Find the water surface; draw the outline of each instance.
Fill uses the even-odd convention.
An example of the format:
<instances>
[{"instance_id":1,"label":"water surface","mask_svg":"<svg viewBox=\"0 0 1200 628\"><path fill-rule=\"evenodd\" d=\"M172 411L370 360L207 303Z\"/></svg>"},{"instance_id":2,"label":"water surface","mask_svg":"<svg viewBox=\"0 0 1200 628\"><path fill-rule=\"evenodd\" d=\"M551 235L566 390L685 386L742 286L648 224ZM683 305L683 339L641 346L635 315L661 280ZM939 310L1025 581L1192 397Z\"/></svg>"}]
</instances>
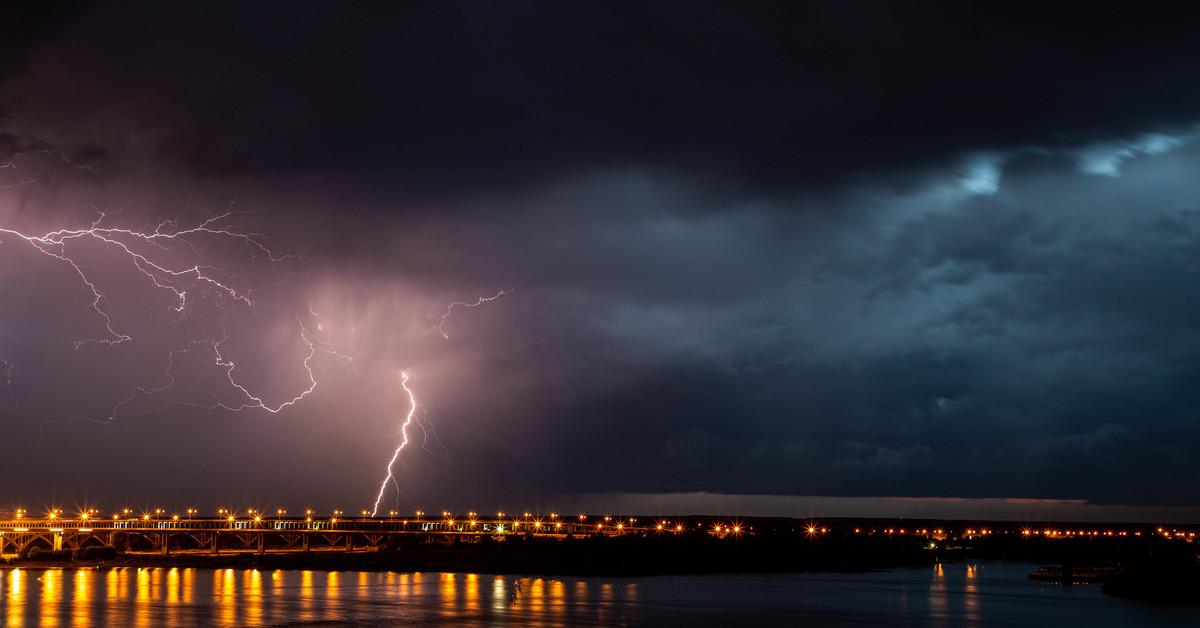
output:
<instances>
[{"instance_id":1,"label":"water surface","mask_svg":"<svg viewBox=\"0 0 1200 628\"><path fill-rule=\"evenodd\" d=\"M662 626L983 626L1076 625L1084 626L1193 625L1198 608L1133 602L1103 595L1097 585L1067 587L1027 580L1026 576L1036 565L979 561L861 574L714 575L629 578L547 578L445 573L348 572L170 568L55 569L0 569L0 615L8 626L114 626L391 625Z\"/></svg>"}]
</instances>

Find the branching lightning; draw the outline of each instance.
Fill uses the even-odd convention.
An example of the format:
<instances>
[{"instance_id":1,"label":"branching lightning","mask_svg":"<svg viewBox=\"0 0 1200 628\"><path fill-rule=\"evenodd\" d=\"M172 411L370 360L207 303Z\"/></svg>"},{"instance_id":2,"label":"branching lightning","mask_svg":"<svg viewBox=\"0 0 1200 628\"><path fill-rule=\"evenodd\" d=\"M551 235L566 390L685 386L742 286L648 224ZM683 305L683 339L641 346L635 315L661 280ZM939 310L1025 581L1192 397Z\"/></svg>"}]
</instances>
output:
<instances>
[{"instance_id":1,"label":"branching lightning","mask_svg":"<svg viewBox=\"0 0 1200 628\"><path fill-rule=\"evenodd\" d=\"M386 467L386 476L379 488L372 512L372 516L376 515L389 482L396 482L393 469L402 451L408 444L407 428L414 422L422 429L424 436L421 448L435 457L439 454L429 447L431 442L441 450L441 454L444 458L448 449L440 443L435 429L430 421L426 411L424 420L417 416L418 406L412 392L407 386L408 377L405 372L402 379L402 386L409 396L410 402L410 411L406 416L401 428L402 442L395 450ZM445 322L456 306L475 307L499 298L514 291L516 287L515 284L512 288L501 290L491 297L480 297L473 303L460 301L450 304L441 319L438 329L445 339L450 338L444 329Z\"/></svg>"},{"instance_id":2,"label":"branching lightning","mask_svg":"<svg viewBox=\"0 0 1200 628\"><path fill-rule=\"evenodd\" d=\"M7 389L12 383L12 376L14 367L13 364L4 359L0 358L0 379L4 380L3 388Z\"/></svg>"},{"instance_id":3,"label":"branching lightning","mask_svg":"<svg viewBox=\"0 0 1200 628\"><path fill-rule=\"evenodd\" d=\"M231 210L187 226L177 221L164 221L151 228L139 230L106 226L108 215L102 212L87 228L57 230L35 235L0 225L0 238L7 236L26 243L39 253L62 263L76 276L87 303L86 310L98 318L102 331L98 335L74 340L76 349L92 344L111 347L132 341L133 337L116 322L113 307L94 271L81 258L80 246L99 244L106 253L132 264L134 276L170 297L176 323L186 317L196 300L210 304L220 315L211 328L167 354L166 383L159 386L137 386L104 417L80 417L108 423L139 396L147 397L176 387L176 360L184 355L216 368L240 400L223 400L210 390L211 401L175 401L180 404L237 411L254 408L276 413L308 396L317 386L311 361L319 353L324 353L347 365L356 356L320 340L300 313L289 307L300 339L308 349L302 363L308 379L291 398L271 404L237 377L237 364L222 351L231 337L226 325L235 308L243 307L253 311L275 306L259 302L254 292L275 284L251 287L241 275L223 270L207 260L201 251L202 239L241 246L253 265L277 266L306 260L296 255L275 255L266 236L239 230L232 224L238 214ZM9 381L15 366L6 361L0 366ZM320 323L310 308L311 319ZM282 282L296 274L289 272Z\"/></svg>"},{"instance_id":4,"label":"branching lightning","mask_svg":"<svg viewBox=\"0 0 1200 628\"><path fill-rule=\"evenodd\" d=\"M108 424L157 395L169 395L168 405L181 405L235 412L254 409L276 414L308 397L318 386L313 360L321 353L352 369L358 354L321 339L325 327L315 303L305 306L271 303L261 295L303 271L309 260L299 256L275 254L268 236L238 227L240 213L232 210L197 221L166 220L143 228L115 225L114 217L101 210L86 227L33 233L9 224L0 224L0 246L28 247L32 252L60 265L78 286L92 330L71 341L76 351L91 347L109 349L137 341L138 324L129 322L112 283L132 276L138 289L165 295L160 321L184 332L161 349L165 354L162 380L134 386L106 414L70 418ZM246 381L235 362L235 314L259 314L268 309L282 309L288 316L288 329L300 343L304 380L273 403ZM400 491L394 469L409 441L408 427L415 421L425 434L421 447L435 457L447 455L427 414L422 418L406 372L400 381L411 406L400 427L401 441L389 461L371 515L376 515L390 482ZM216 263L205 256L210 247L241 250L238 258L256 270L283 276L278 280L254 284L233 265ZM95 172L90 166L75 164L59 149L38 145L10 154L0 169L13 169L26 154L41 153L57 157L72 167ZM455 307L474 308L515 291L517 285L472 302L460 301L448 304L437 329L448 340L445 325ZM21 366L0 355L0 393L11 388ZM199 386L182 371L188 359L205 367L205 377L216 376L217 385ZM0 190L41 185L36 177L0 183ZM0 326L0 339L16 337ZM180 400L170 391L182 391L190 397ZM143 315L158 316L149 309Z\"/></svg>"},{"instance_id":5,"label":"branching lightning","mask_svg":"<svg viewBox=\"0 0 1200 628\"><path fill-rule=\"evenodd\" d=\"M450 339L447 333L444 329L445 322L450 315L454 307L458 306L469 307L476 307L488 302L495 300L502 296L510 293L514 291L516 287L515 285L507 290L502 290L490 297L480 297L475 303L470 303L461 301L450 304L441 319L438 329L445 339Z\"/></svg>"},{"instance_id":6,"label":"branching lightning","mask_svg":"<svg viewBox=\"0 0 1200 628\"><path fill-rule=\"evenodd\" d=\"M434 425L430 420L428 411L422 407L422 416L416 416L416 424L422 429L423 435L422 449L435 458L442 457L449 465L448 448L441 443ZM438 449L436 451L430 447L431 443Z\"/></svg>"},{"instance_id":7,"label":"branching lightning","mask_svg":"<svg viewBox=\"0 0 1200 628\"><path fill-rule=\"evenodd\" d=\"M407 373L402 372L401 385L409 397L410 409L403 422L400 431L402 438L402 442L395 450L386 468L386 476L381 484L372 512L372 517L377 514L384 493L389 482L394 482L393 467L399 457L401 452L408 443L407 427L413 422L418 408L414 393L407 385L408 377Z\"/></svg>"},{"instance_id":8,"label":"branching lightning","mask_svg":"<svg viewBox=\"0 0 1200 628\"><path fill-rule=\"evenodd\" d=\"M3 388L6 390L12 383L12 378L14 367L12 363L0 357L0 376L4 381ZM0 339L12 336L2 327L0 327Z\"/></svg>"}]
</instances>

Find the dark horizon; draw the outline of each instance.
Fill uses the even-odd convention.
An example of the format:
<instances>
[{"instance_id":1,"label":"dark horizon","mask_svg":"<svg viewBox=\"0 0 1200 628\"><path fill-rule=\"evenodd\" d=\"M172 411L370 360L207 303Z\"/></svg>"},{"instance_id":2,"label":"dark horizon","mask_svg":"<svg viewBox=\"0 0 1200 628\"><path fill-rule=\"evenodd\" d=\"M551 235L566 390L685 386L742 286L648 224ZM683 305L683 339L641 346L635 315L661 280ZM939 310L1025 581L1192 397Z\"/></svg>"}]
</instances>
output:
<instances>
[{"instance_id":1,"label":"dark horizon","mask_svg":"<svg viewBox=\"0 0 1200 628\"><path fill-rule=\"evenodd\" d=\"M1176 8L862 3L329 3L161 5L111 0L12 4L0 52L0 508L167 500L358 509L379 500L385 509L478 507L661 499L752 509L1003 508L1155 513L1200 520L1200 488L1181 480L1200 475L1200 313L1194 293L1200 271L1200 39L1200 11ZM418 404L391 482L384 479L411 408L406 385Z\"/></svg>"}]
</instances>

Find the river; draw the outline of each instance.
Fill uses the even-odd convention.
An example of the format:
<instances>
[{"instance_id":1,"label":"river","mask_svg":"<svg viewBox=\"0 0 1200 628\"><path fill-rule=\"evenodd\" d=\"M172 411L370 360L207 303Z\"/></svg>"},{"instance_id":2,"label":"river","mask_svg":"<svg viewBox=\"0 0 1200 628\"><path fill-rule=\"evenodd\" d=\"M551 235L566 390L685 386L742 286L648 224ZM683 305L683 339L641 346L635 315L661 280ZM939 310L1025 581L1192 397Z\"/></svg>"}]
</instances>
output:
<instances>
[{"instance_id":1,"label":"river","mask_svg":"<svg viewBox=\"0 0 1200 628\"><path fill-rule=\"evenodd\" d=\"M623 578L564 578L442 573L341 572L171 568L53 569L0 569L0 615L8 626L299 626L303 625L630 626L965 626L1079 625L1083 626L1194 625L1197 608L1133 602L1103 595L1098 585L1064 586L1031 581L1025 576L1037 566L1024 563L968 562L858 574L752 574Z\"/></svg>"}]
</instances>

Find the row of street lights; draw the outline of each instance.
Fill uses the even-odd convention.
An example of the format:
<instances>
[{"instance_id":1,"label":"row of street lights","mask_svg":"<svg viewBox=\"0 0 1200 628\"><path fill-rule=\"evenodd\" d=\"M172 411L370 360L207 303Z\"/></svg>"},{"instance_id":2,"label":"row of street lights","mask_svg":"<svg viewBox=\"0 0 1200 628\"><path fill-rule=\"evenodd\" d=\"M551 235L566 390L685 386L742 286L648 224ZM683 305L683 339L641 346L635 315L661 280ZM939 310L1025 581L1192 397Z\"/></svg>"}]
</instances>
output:
<instances>
[{"instance_id":1,"label":"row of street lights","mask_svg":"<svg viewBox=\"0 0 1200 628\"><path fill-rule=\"evenodd\" d=\"M200 514L196 508L186 508L182 515L175 513L167 515L161 507L138 514L128 508L112 514L111 520L130 520L139 519L147 521L167 519L177 521L185 517L188 521ZM563 528L563 522L555 511L549 514L550 521L546 522L525 511L520 519L514 515L510 523L515 531L524 525L536 530L545 527ZM605 516L602 522L596 522L596 530L613 529L621 531L635 526L637 519L615 520L610 516ZM217 517L233 522L239 518L239 511L219 507ZM265 515L264 511L247 507L245 517L261 523ZM82 521L95 520L99 511L94 508L80 511L77 518ZM63 520L62 509L52 509L46 512L46 520ZM665 521L656 525L657 530L683 531L683 525L676 525L673 530ZM478 525L478 513L470 510L467 514L467 523L473 526ZM22 507L13 511L16 519L29 519L28 511ZM339 518L344 518L344 510L333 509L330 518L331 522L337 522ZM454 524L456 517L451 511L442 511L441 515L449 524ZM310 522L314 521L314 509L305 509L305 521ZM277 520L281 520L289 511L279 507L275 512ZM420 522L427 514L422 510L414 510L415 520ZM373 519L371 511L364 509L360 511L361 519ZM387 519L394 519L401 515L398 511L389 510ZM499 510L496 514L496 520L503 520L507 514ZM583 524L589 516L580 513L577 520ZM729 531L740 531L739 527L735 526Z\"/></svg>"},{"instance_id":2,"label":"row of street lights","mask_svg":"<svg viewBox=\"0 0 1200 628\"><path fill-rule=\"evenodd\" d=\"M163 508L156 508L151 511L143 512L139 517L148 519L162 519L167 517ZM175 512L169 516L174 519L184 517L191 519L200 512L194 508L186 508L181 515ZM117 519L138 517L131 509L125 508L118 512L114 512L112 518ZM99 511L95 509L84 509L77 514L79 519L95 518ZM46 511L45 519L63 518L63 510L55 508ZM29 518L28 509L18 508L13 511L14 519ZM237 514L237 511L219 507L217 514L222 518ZM246 511L249 516L265 517L265 511L247 507ZM361 518L376 518L370 510L364 509L360 511ZM280 519L289 512L285 509L278 508L275 514ZM415 518L419 520L427 514L422 510L414 510ZM402 514L395 510L390 510L387 518L395 518ZM449 511L442 511L442 517L453 518L454 514ZM331 511L333 516L342 516L344 511L337 509ZM479 513L472 511L467 513L470 518L477 518ZM556 521L559 517L558 513L550 513L549 518ZM505 517L507 513L500 511L496 513L497 519ZM306 516L311 517L315 511L311 509L305 509ZM522 518L529 519L534 515L525 511ZM588 516L580 514L578 519L583 520ZM605 517L606 521L612 517Z\"/></svg>"}]
</instances>

